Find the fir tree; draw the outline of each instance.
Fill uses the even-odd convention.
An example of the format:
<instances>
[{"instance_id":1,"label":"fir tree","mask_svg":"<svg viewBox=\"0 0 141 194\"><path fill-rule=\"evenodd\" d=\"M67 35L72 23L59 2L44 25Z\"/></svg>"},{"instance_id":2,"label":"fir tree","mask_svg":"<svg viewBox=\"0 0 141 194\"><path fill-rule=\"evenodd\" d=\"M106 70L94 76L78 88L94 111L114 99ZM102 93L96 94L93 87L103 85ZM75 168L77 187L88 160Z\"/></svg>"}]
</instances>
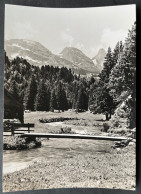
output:
<instances>
[{"instance_id":1,"label":"fir tree","mask_svg":"<svg viewBox=\"0 0 141 194\"><path fill-rule=\"evenodd\" d=\"M11 96L15 97L16 100L19 100L19 94L18 85L15 80L12 80L10 83L9 92L13 95Z\"/></svg>"},{"instance_id":2,"label":"fir tree","mask_svg":"<svg viewBox=\"0 0 141 194\"><path fill-rule=\"evenodd\" d=\"M62 91L62 109L61 107L62 111L67 110L68 110L68 103L65 90L63 88Z\"/></svg>"},{"instance_id":3,"label":"fir tree","mask_svg":"<svg viewBox=\"0 0 141 194\"><path fill-rule=\"evenodd\" d=\"M125 90L129 97L130 94L131 96L130 103L128 103L130 111L129 118L130 127L135 127L136 119L136 95L136 24L134 24L131 30L129 30L128 36L125 42L122 54L119 57L118 61L116 65L112 70L110 76L109 86L111 90L111 95L120 102L120 97Z\"/></svg>"},{"instance_id":4,"label":"fir tree","mask_svg":"<svg viewBox=\"0 0 141 194\"><path fill-rule=\"evenodd\" d=\"M60 81L57 88L56 100L57 98L57 108L60 112L61 109L63 111L67 109L65 107L67 99L66 100L66 95L64 95L65 93L64 88L63 90L62 84ZM64 104L65 102L65 105Z\"/></svg>"},{"instance_id":5,"label":"fir tree","mask_svg":"<svg viewBox=\"0 0 141 194\"><path fill-rule=\"evenodd\" d=\"M117 43L115 47L112 55L113 59L113 66L112 69L117 63L120 55L121 55L123 51L123 46L122 41L121 41Z\"/></svg>"},{"instance_id":6,"label":"fir tree","mask_svg":"<svg viewBox=\"0 0 141 194\"><path fill-rule=\"evenodd\" d=\"M113 109L114 111L115 105L113 99L110 95L109 93L109 89L105 88L103 88L101 94L99 98L99 103L101 112L105 114L106 118L106 120L109 120L110 119L112 114L113 114Z\"/></svg>"},{"instance_id":7,"label":"fir tree","mask_svg":"<svg viewBox=\"0 0 141 194\"><path fill-rule=\"evenodd\" d=\"M86 94L83 88L79 87L81 88L79 89L77 98L76 107L78 112L81 111L87 110L88 108L88 99Z\"/></svg>"},{"instance_id":8,"label":"fir tree","mask_svg":"<svg viewBox=\"0 0 141 194\"><path fill-rule=\"evenodd\" d=\"M39 85L35 101L35 110L40 111L49 111L50 99L50 93L45 84L45 80L42 80Z\"/></svg>"},{"instance_id":9,"label":"fir tree","mask_svg":"<svg viewBox=\"0 0 141 194\"><path fill-rule=\"evenodd\" d=\"M56 110L57 108L57 104L56 100L57 102L56 98L55 91L54 88L51 93L50 104L50 109L53 113L55 108Z\"/></svg>"},{"instance_id":10,"label":"fir tree","mask_svg":"<svg viewBox=\"0 0 141 194\"><path fill-rule=\"evenodd\" d=\"M62 104L62 86L60 81L57 88L56 96L57 102L57 108L59 111L60 113L60 111L62 107L61 108Z\"/></svg>"},{"instance_id":11,"label":"fir tree","mask_svg":"<svg viewBox=\"0 0 141 194\"><path fill-rule=\"evenodd\" d=\"M114 62L113 57L111 50L111 49L109 46L105 59L103 66L104 66L102 71L99 76L100 76L99 86L100 85L97 101L98 101L97 104L99 104L99 110L100 112L105 114L106 116L106 120L109 120L110 117L111 119L111 115L113 112L114 107L115 109L115 105L112 97L108 88L109 80L109 76L111 71L115 64L115 60ZM119 43L118 43L115 50L114 51L114 55L118 56L117 51L119 48ZM109 114L110 116L108 116Z\"/></svg>"},{"instance_id":12,"label":"fir tree","mask_svg":"<svg viewBox=\"0 0 141 194\"><path fill-rule=\"evenodd\" d=\"M32 77L27 89L26 92L24 100L24 103L25 109L29 109L29 110L33 111L34 109L35 98L37 93L37 84L35 78L35 77L33 74Z\"/></svg>"},{"instance_id":13,"label":"fir tree","mask_svg":"<svg viewBox=\"0 0 141 194\"><path fill-rule=\"evenodd\" d=\"M113 61L112 52L110 47L109 46L108 51L105 57L105 60L103 64L103 69L99 75L101 81L105 83L108 83L109 79L109 75L111 71L111 69L112 69L114 64Z\"/></svg>"}]
</instances>

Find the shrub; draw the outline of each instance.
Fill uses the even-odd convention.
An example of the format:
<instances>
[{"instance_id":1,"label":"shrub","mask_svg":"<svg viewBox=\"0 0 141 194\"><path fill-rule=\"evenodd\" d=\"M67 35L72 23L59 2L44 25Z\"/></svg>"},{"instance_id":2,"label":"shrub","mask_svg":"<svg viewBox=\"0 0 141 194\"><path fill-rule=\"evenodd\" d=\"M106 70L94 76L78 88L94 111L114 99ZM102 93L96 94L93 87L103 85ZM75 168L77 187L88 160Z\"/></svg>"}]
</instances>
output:
<instances>
[{"instance_id":1,"label":"shrub","mask_svg":"<svg viewBox=\"0 0 141 194\"><path fill-rule=\"evenodd\" d=\"M107 132L110 127L111 126L107 123L103 123L103 129L100 131Z\"/></svg>"},{"instance_id":2,"label":"shrub","mask_svg":"<svg viewBox=\"0 0 141 194\"><path fill-rule=\"evenodd\" d=\"M66 126L66 127L63 128L62 126L60 133L67 133L65 134L70 133L71 133L71 127Z\"/></svg>"},{"instance_id":3,"label":"shrub","mask_svg":"<svg viewBox=\"0 0 141 194\"><path fill-rule=\"evenodd\" d=\"M33 138L35 139L29 138L21 138L17 136L11 136L9 137L4 137L3 149L6 150L23 150L33 148L40 147L41 145L41 141L39 139Z\"/></svg>"}]
</instances>

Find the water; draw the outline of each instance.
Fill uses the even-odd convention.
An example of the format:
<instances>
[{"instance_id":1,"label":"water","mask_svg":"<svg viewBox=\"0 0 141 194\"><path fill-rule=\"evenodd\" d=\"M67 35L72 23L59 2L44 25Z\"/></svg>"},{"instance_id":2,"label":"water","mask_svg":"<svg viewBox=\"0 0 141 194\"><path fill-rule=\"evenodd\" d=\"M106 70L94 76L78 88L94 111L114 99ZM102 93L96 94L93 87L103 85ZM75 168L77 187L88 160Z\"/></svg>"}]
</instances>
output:
<instances>
[{"instance_id":1,"label":"water","mask_svg":"<svg viewBox=\"0 0 141 194\"><path fill-rule=\"evenodd\" d=\"M96 152L100 154L104 154L105 152L109 152L111 149L111 142L103 141L90 140L72 139L51 139L49 140L43 140L41 149L39 148L27 150L18 151L14 150L5 150L3 153L3 174L5 174L20 170L26 167L31 164L35 161L42 160L47 161L60 159L65 158L71 158L77 155L82 154L89 154L87 153L93 154Z\"/></svg>"}]
</instances>

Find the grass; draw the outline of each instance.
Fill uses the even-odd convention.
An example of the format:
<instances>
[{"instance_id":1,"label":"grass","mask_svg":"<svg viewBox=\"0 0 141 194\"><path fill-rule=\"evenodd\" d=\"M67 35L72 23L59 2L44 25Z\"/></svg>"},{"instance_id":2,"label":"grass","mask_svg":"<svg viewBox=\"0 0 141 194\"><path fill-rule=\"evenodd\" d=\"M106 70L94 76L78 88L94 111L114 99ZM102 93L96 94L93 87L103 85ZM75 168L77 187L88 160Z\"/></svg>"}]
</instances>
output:
<instances>
[{"instance_id":1,"label":"grass","mask_svg":"<svg viewBox=\"0 0 141 194\"><path fill-rule=\"evenodd\" d=\"M100 142L73 140L63 140L60 139L56 140L52 140L48 141L48 147L46 159L38 160L28 167L22 170L12 173L8 174L3 177L3 186L4 192L24 190L44 189L59 188L71 188L87 187L95 188L93 187L104 188L131 189L135 188L135 146L127 146L126 148L118 150L116 149L110 149L110 145L107 145L101 142L102 149L98 147ZM54 157L49 157L50 150L52 150ZM108 148L107 153L104 149Z\"/></svg>"},{"instance_id":2,"label":"grass","mask_svg":"<svg viewBox=\"0 0 141 194\"><path fill-rule=\"evenodd\" d=\"M115 125L115 118L108 121L109 122L105 121L105 115L99 114L93 114L89 112L90 111L79 113L75 113L72 109L71 111L69 110L70 111L60 112L61 113L55 112L37 112L25 113L24 117L25 123L34 123L35 125L35 132L42 133L60 133L61 129L67 127L71 127L72 134L73 133L77 133L94 135L98 135L102 134L103 135L108 135L103 130L106 124L110 127L106 131L110 134L122 135L126 134L125 135L129 133L129 129L127 127L126 120L128 119L122 118L118 119L118 126ZM42 123L38 120L46 120L55 119L58 118L58 119L65 118L69 118L73 120L66 120L62 122Z\"/></svg>"},{"instance_id":3,"label":"grass","mask_svg":"<svg viewBox=\"0 0 141 194\"><path fill-rule=\"evenodd\" d=\"M76 114L74 111L66 111L64 112L59 113L53 112L37 112L25 113L24 118L25 123L34 123L35 125L35 132L41 132L39 133L52 132L59 132L61 129L61 127L70 126L74 132L77 131L78 133L83 131L88 134L90 134L99 133L102 127L104 118L104 115L95 115L90 113L89 111L81 113ZM47 123L43 123L39 122L39 119L43 119L60 118L60 117L67 118L72 118L75 120L70 120L58 123L51 123L53 124ZM99 120L100 118L100 122Z\"/></svg>"},{"instance_id":4,"label":"grass","mask_svg":"<svg viewBox=\"0 0 141 194\"><path fill-rule=\"evenodd\" d=\"M135 189L135 142L134 144L121 149L112 149L113 142L103 141L82 140L68 139L52 139L43 142L47 147L47 152L45 149L45 158L38 162L38 153L35 157L36 161L28 167L22 170L4 175L3 180L3 188L4 192L24 190L29 190L51 188L63 188L92 187L107 188L130 189ZM94 115L89 112L85 112L76 114L75 112L71 111L68 111L59 113L45 112L37 112L25 113L25 123L35 123L35 132L39 132L58 133L61 129L61 128L66 126L71 127L71 130L77 133L90 134L103 134L107 135L107 133L101 132L103 125L105 117L104 115ZM79 120L71 120L62 122L48 123L43 123L39 122L39 119L61 118L60 117L72 118L76 118ZM112 126L112 121L109 121L109 125ZM125 129L120 128L121 131ZM113 129L113 131L119 129Z\"/></svg>"}]
</instances>

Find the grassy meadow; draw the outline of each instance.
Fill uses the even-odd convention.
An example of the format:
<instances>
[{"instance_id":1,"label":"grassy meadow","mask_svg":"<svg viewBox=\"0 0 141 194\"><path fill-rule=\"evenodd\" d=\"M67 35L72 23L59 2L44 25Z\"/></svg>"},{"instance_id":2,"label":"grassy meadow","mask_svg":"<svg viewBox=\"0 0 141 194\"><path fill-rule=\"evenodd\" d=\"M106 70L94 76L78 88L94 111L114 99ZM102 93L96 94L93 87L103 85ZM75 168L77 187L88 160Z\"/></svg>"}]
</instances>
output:
<instances>
[{"instance_id":1,"label":"grassy meadow","mask_svg":"<svg viewBox=\"0 0 141 194\"><path fill-rule=\"evenodd\" d=\"M117 148L113 149L112 147L115 142L77 139L44 139L42 141L42 146L41 148L29 150L28 156L32 155L34 158L32 164L21 170L6 174L3 177L3 191L6 192L12 191L59 188L80 188L87 187L110 188L134 190L135 188L135 141L128 144L130 145L123 148ZM102 135L116 135L101 131L105 122L105 115L95 115L89 112L89 111L77 114L72 110L64 112L59 113L57 112L35 112L25 113L24 117L25 119L25 123L35 123L35 132L43 133L56 133L60 132L61 128L66 126L71 127L71 131L75 133ZM39 122L39 119L60 118L60 117L71 118L77 118L77 120L70 120L62 122L44 123ZM121 122L125 125L124 118ZM122 134L118 133L116 136ZM108 123L112 124L111 121Z\"/></svg>"}]
</instances>

